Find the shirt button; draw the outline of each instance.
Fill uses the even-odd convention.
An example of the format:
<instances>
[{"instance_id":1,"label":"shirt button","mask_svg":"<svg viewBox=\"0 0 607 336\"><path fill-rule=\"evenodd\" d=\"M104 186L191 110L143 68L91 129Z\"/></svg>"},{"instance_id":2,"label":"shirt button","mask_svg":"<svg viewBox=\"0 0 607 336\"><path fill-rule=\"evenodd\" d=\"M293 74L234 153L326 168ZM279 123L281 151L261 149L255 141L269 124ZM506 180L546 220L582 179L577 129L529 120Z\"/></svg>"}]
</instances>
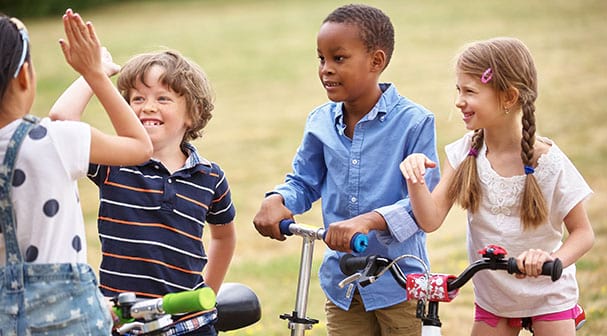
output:
<instances>
[{"instance_id":1,"label":"shirt button","mask_svg":"<svg viewBox=\"0 0 607 336\"><path fill-rule=\"evenodd\" d=\"M352 203L356 203L357 202L357 198L355 197L351 197L351 201Z\"/></svg>"},{"instance_id":2,"label":"shirt button","mask_svg":"<svg viewBox=\"0 0 607 336\"><path fill-rule=\"evenodd\" d=\"M154 168L157 170L161 168L157 165L154 165Z\"/></svg>"},{"instance_id":3,"label":"shirt button","mask_svg":"<svg viewBox=\"0 0 607 336\"><path fill-rule=\"evenodd\" d=\"M171 178L170 178L167 180L170 185L172 182L173 182Z\"/></svg>"},{"instance_id":4,"label":"shirt button","mask_svg":"<svg viewBox=\"0 0 607 336\"><path fill-rule=\"evenodd\" d=\"M354 159L351 161L353 165L357 165L358 164L358 160L356 159Z\"/></svg>"}]
</instances>

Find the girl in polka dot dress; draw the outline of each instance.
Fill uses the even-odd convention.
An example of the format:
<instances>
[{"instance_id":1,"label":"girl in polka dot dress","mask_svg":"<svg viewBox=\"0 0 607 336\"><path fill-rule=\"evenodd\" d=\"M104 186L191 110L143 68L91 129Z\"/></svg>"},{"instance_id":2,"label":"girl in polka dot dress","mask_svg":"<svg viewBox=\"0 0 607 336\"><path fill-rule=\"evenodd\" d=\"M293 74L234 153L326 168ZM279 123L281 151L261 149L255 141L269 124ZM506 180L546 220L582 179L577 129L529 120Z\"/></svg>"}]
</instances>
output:
<instances>
[{"instance_id":1,"label":"girl in polka dot dress","mask_svg":"<svg viewBox=\"0 0 607 336\"><path fill-rule=\"evenodd\" d=\"M68 10L63 18L66 37L60 44L66 60L85 79L99 99L115 127L116 135L106 134L82 122L72 121L52 121L48 118L38 119L29 115L36 92L36 77L31 56L28 32L21 21L0 14L1 75L0 80L0 162L15 158L12 171L6 162L1 167L0 172L10 193L0 192L2 210L12 206L13 221L3 215L0 236L0 263L1 268L0 298L0 335L27 334L54 330L53 334L108 335L111 319L91 268L87 264L85 230L77 189L77 180L85 176L90 162L115 165L140 163L149 159L153 150L149 137L131 109L113 86L104 69L101 58L101 46L91 23L85 23L78 14ZM50 288L47 294L36 293L36 298L29 297L26 284L24 298L13 301L14 290L32 279L50 279L66 269L75 274L85 283L66 282L63 288ZM13 134L26 123L32 124L17 152L7 150L14 147ZM64 296L80 284L83 295L88 295L83 304L74 306L75 298ZM23 263L24 275L8 281L12 274L9 267ZM62 304L61 309L50 309ZM15 237L16 244L8 237ZM53 264L47 268L42 265Z\"/></svg>"}]
</instances>

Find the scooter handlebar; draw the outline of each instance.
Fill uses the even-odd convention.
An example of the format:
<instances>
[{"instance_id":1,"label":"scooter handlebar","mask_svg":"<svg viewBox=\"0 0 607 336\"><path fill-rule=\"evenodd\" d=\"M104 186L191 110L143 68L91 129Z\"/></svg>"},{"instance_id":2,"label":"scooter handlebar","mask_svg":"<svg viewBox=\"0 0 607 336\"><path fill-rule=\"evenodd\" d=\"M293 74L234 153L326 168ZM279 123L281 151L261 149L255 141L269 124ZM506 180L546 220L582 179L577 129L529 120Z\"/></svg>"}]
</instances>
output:
<instances>
[{"instance_id":1,"label":"scooter handlebar","mask_svg":"<svg viewBox=\"0 0 607 336\"><path fill-rule=\"evenodd\" d=\"M290 236L295 233L299 235L304 235L311 236L315 238L324 240L327 231L323 228L316 228L310 227L303 225L297 224L291 219L282 219L279 224L279 228L282 235ZM368 237L364 234L357 232L352 237L350 241L350 248L352 251L360 253L365 251L368 246Z\"/></svg>"}]
</instances>

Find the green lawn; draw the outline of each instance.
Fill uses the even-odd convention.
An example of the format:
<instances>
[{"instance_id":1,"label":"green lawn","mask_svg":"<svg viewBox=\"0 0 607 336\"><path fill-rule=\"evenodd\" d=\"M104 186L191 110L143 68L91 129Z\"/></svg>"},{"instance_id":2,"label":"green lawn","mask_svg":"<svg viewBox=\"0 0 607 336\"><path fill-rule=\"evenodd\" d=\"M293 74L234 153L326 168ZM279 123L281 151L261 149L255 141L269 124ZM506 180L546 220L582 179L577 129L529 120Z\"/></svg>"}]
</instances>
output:
<instances>
[{"instance_id":1,"label":"green lawn","mask_svg":"<svg viewBox=\"0 0 607 336\"><path fill-rule=\"evenodd\" d=\"M327 99L318 81L315 36L320 23L331 10L346 2L321 0L283 1L139 1L82 12L84 18L93 21L100 37L120 64L136 53L165 48L177 49L201 65L211 79L216 95L216 110L203 139L196 144L204 156L221 164L228 175L237 211L238 246L228 280L245 283L256 291L262 303L263 314L261 322L232 335L284 335L288 333L286 322L277 318L280 313L290 313L294 307L301 240L296 237L280 242L262 238L253 229L251 222L265 191L281 182L298 145L307 113ZM375 0L366 2L380 7L391 17L396 30L396 50L390 65L381 79L394 83L402 94L426 106L436 113L440 148L461 136L464 129L454 102L453 56L465 42L502 35L515 36L525 41L534 54L539 74L538 127L540 133L553 139L571 157L596 193L587 204L597 238L594 248L577 263L582 305L586 308L588 323L578 335L598 335L607 332L607 284L605 278L607 219L605 206L607 181L603 166L607 155L607 64L607 2L598 0L514 1L448 1L444 0L412 1ZM29 28L39 87L33 113L43 115L76 75L64 61L57 41L62 35L61 12L54 17L24 21ZM459 273L466 265L464 216L456 210L438 232L429 235L429 249L434 272ZM441 306L444 335L467 335L471 324L473 296L468 285L454 302ZM89 181L82 181L81 196L89 232L90 262L97 267L100 258L95 223L97 201L96 189ZM321 321L309 334L324 335L323 296L314 275L311 282L308 315ZM108 129L107 117L95 102L86 113L86 120L98 127ZM298 220L311 225L321 225L318 206ZM318 267L324 246L320 242L316 246L314 273Z\"/></svg>"}]
</instances>

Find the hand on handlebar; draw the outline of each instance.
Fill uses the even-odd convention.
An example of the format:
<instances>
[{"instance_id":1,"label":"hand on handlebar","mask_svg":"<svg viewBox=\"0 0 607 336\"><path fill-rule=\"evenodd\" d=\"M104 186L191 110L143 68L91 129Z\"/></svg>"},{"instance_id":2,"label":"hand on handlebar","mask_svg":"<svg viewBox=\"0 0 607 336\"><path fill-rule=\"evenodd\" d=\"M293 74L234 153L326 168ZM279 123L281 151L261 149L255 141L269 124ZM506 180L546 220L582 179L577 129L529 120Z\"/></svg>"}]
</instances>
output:
<instances>
[{"instance_id":1,"label":"hand on handlebar","mask_svg":"<svg viewBox=\"0 0 607 336\"><path fill-rule=\"evenodd\" d=\"M525 278L526 276L535 277L542 275L542 269L544 264L548 261L551 261L555 259L547 252L539 249L529 249L519 255L516 259L517 267L522 273L516 275L517 278Z\"/></svg>"},{"instance_id":2,"label":"hand on handlebar","mask_svg":"<svg viewBox=\"0 0 607 336\"><path fill-rule=\"evenodd\" d=\"M293 215L289 209L284 206L282 196L279 194L271 194L263 200L259 210L253 219L253 223L257 231L263 236L282 241L286 239L285 235L280 232L279 223L282 219L288 218L292 219Z\"/></svg>"},{"instance_id":3,"label":"hand on handlebar","mask_svg":"<svg viewBox=\"0 0 607 336\"><path fill-rule=\"evenodd\" d=\"M330 224L326 232L324 240L328 247L334 250L344 252L352 252L351 243L353 237L358 233L365 235L369 232L368 228L355 218L354 218L343 221L335 222Z\"/></svg>"}]
</instances>

